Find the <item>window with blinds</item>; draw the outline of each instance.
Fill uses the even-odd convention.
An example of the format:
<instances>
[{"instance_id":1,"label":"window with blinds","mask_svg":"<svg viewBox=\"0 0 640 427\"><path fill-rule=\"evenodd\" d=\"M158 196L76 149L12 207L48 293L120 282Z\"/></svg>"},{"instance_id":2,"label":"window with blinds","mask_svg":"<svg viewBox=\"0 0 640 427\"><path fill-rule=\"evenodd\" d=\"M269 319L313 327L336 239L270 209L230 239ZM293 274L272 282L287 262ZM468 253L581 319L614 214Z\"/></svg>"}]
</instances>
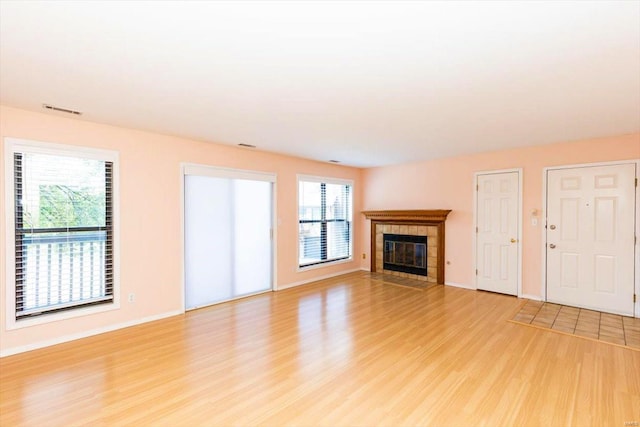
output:
<instances>
[{"instance_id":1,"label":"window with blinds","mask_svg":"<svg viewBox=\"0 0 640 427\"><path fill-rule=\"evenodd\" d=\"M340 260L352 258L352 184L344 182L311 177L302 177L298 179L299 227L299 267L305 267Z\"/></svg>"},{"instance_id":2,"label":"window with blinds","mask_svg":"<svg viewBox=\"0 0 640 427\"><path fill-rule=\"evenodd\" d=\"M51 150L30 151L17 149L13 152L14 188L15 254L15 318L19 319L92 305L112 303L114 298L113 229L113 162L99 159L50 154Z\"/></svg>"}]
</instances>

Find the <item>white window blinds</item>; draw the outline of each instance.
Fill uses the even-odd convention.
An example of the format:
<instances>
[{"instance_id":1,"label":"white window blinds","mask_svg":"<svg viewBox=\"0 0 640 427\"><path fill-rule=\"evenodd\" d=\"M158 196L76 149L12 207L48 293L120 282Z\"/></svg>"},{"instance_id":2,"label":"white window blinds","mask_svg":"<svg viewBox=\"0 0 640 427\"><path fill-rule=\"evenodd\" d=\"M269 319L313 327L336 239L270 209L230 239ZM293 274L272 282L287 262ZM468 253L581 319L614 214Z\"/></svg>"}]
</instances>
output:
<instances>
[{"instance_id":1,"label":"white window blinds","mask_svg":"<svg viewBox=\"0 0 640 427\"><path fill-rule=\"evenodd\" d=\"M113 302L113 162L87 158L17 151L13 153L14 175L15 231L15 311L17 319L88 305Z\"/></svg>"},{"instance_id":2,"label":"white window blinds","mask_svg":"<svg viewBox=\"0 0 640 427\"><path fill-rule=\"evenodd\" d=\"M301 267L324 263L338 260L352 258L352 185L343 183L336 183L321 180L300 178L298 199L299 205L299 266Z\"/></svg>"}]
</instances>

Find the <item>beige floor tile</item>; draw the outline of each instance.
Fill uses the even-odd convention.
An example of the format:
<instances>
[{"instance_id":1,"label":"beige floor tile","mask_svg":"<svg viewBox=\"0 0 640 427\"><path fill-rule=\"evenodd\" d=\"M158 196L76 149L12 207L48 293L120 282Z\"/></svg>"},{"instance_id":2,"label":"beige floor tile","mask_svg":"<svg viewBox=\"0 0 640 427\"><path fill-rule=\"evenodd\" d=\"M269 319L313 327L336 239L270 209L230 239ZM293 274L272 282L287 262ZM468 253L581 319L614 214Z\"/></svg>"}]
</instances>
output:
<instances>
[{"instance_id":1,"label":"beige floor tile","mask_svg":"<svg viewBox=\"0 0 640 427\"><path fill-rule=\"evenodd\" d=\"M519 322L528 324L585 337L636 348L640 348L640 319L589 310L534 301L527 301L514 316L513 320Z\"/></svg>"},{"instance_id":2,"label":"beige floor tile","mask_svg":"<svg viewBox=\"0 0 640 427\"><path fill-rule=\"evenodd\" d=\"M579 316L579 309L568 309L565 307L563 307L560 311L560 315L577 319Z\"/></svg>"},{"instance_id":3,"label":"beige floor tile","mask_svg":"<svg viewBox=\"0 0 640 427\"><path fill-rule=\"evenodd\" d=\"M569 328L574 329L576 328L576 322L568 321L563 321L557 318L553 325L554 329L557 326L565 328Z\"/></svg>"},{"instance_id":4,"label":"beige floor tile","mask_svg":"<svg viewBox=\"0 0 640 427\"><path fill-rule=\"evenodd\" d=\"M534 319L546 322L550 322L552 325L556 318L556 316L552 315L538 315L534 317L536 318Z\"/></svg>"},{"instance_id":5,"label":"beige floor tile","mask_svg":"<svg viewBox=\"0 0 640 427\"><path fill-rule=\"evenodd\" d=\"M634 331L640 332L640 319L637 319L624 317L623 319L623 323L625 330Z\"/></svg>"},{"instance_id":6,"label":"beige floor tile","mask_svg":"<svg viewBox=\"0 0 640 427\"><path fill-rule=\"evenodd\" d=\"M585 310L581 310L579 316L580 319L592 319L598 321L600 320L600 313Z\"/></svg>"},{"instance_id":7,"label":"beige floor tile","mask_svg":"<svg viewBox=\"0 0 640 427\"><path fill-rule=\"evenodd\" d=\"M561 324L554 324L551 329L564 332L570 333L574 333L575 330L574 327L570 326L565 326Z\"/></svg>"},{"instance_id":8,"label":"beige floor tile","mask_svg":"<svg viewBox=\"0 0 640 427\"><path fill-rule=\"evenodd\" d=\"M564 316L561 315L561 314L556 317L556 322L571 323L574 325L577 324L578 319L570 317Z\"/></svg>"},{"instance_id":9,"label":"beige floor tile","mask_svg":"<svg viewBox=\"0 0 640 427\"><path fill-rule=\"evenodd\" d=\"M591 325L599 326L600 324L600 322L596 319L587 319L579 318L577 321L578 324Z\"/></svg>"},{"instance_id":10,"label":"beige floor tile","mask_svg":"<svg viewBox=\"0 0 640 427\"><path fill-rule=\"evenodd\" d=\"M572 312L567 313L566 311L560 310L559 314L558 312L558 317L562 317L568 319L578 320L578 313L570 313Z\"/></svg>"},{"instance_id":11,"label":"beige floor tile","mask_svg":"<svg viewBox=\"0 0 640 427\"><path fill-rule=\"evenodd\" d=\"M625 341L627 346L633 347L636 348L640 348L640 339L632 339L626 338Z\"/></svg>"},{"instance_id":12,"label":"beige floor tile","mask_svg":"<svg viewBox=\"0 0 640 427\"><path fill-rule=\"evenodd\" d=\"M625 334L624 335L626 340L640 341L640 332L636 333L637 332L630 332L625 330Z\"/></svg>"},{"instance_id":13,"label":"beige floor tile","mask_svg":"<svg viewBox=\"0 0 640 427\"><path fill-rule=\"evenodd\" d=\"M549 328L552 326L553 322L551 321L547 321L540 319L536 318L530 323L533 325Z\"/></svg>"},{"instance_id":14,"label":"beige floor tile","mask_svg":"<svg viewBox=\"0 0 640 427\"><path fill-rule=\"evenodd\" d=\"M527 314L519 313L512 319L519 322L527 323L531 323L532 319L533 321L534 316L532 315Z\"/></svg>"},{"instance_id":15,"label":"beige floor tile","mask_svg":"<svg viewBox=\"0 0 640 427\"><path fill-rule=\"evenodd\" d=\"M539 318L555 320L557 316L557 313L541 312L536 315L537 318Z\"/></svg>"},{"instance_id":16,"label":"beige floor tile","mask_svg":"<svg viewBox=\"0 0 640 427\"><path fill-rule=\"evenodd\" d=\"M527 300L526 306L535 307L539 308L543 306L544 303L539 301L533 301L529 300L528 302Z\"/></svg>"},{"instance_id":17,"label":"beige floor tile","mask_svg":"<svg viewBox=\"0 0 640 427\"><path fill-rule=\"evenodd\" d=\"M578 318L579 321L589 322L598 323L599 325L600 321L600 318L595 316L586 316L580 315Z\"/></svg>"},{"instance_id":18,"label":"beige floor tile","mask_svg":"<svg viewBox=\"0 0 640 427\"><path fill-rule=\"evenodd\" d=\"M617 336L624 337L624 331L620 328L613 327L606 325L600 325L600 334L602 335L606 335L615 337Z\"/></svg>"},{"instance_id":19,"label":"beige floor tile","mask_svg":"<svg viewBox=\"0 0 640 427\"><path fill-rule=\"evenodd\" d=\"M587 332L598 334L599 332L599 325L586 325L578 323L575 328L577 330L581 330Z\"/></svg>"},{"instance_id":20,"label":"beige floor tile","mask_svg":"<svg viewBox=\"0 0 640 427\"><path fill-rule=\"evenodd\" d=\"M600 335L598 339L602 341L604 341L622 345L624 345L626 344L624 338L617 337L613 337Z\"/></svg>"},{"instance_id":21,"label":"beige floor tile","mask_svg":"<svg viewBox=\"0 0 640 427\"><path fill-rule=\"evenodd\" d=\"M598 339L599 336L597 332L588 331L576 329L574 333L575 335L580 336L596 339Z\"/></svg>"},{"instance_id":22,"label":"beige floor tile","mask_svg":"<svg viewBox=\"0 0 640 427\"><path fill-rule=\"evenodd\" d=\"M600 321L603 324L619 326L618 325L622 326L623 322L622 316L608 314L606 313L602 313Z\"/></svg>"}]
</instances>

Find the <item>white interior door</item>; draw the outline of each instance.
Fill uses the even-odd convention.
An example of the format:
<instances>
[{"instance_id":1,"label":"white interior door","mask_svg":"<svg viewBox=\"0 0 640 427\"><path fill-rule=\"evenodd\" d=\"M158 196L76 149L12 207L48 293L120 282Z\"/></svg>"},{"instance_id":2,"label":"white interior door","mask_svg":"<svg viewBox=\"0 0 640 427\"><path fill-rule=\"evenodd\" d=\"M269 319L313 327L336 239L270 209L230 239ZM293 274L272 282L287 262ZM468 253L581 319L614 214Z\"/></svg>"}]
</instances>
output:
<instances>
[{"instance_id":1,"label":"white interior door","mask_svg":"<svg viewBox=\"0 0 640 427\"><path fill-rule=\"evenodd\" d=\"M189 310L238 297L272 289L272 189L273 183L269 181L191 174L185 174L185 188L185 308Z\"/></svg>"},{"instance_id":2,"label":"white interior door","mask_svg":"<svg viewBox=\"0 0 640 427\"><path fill-rule=\"evenodd\" d=\"M519 271L518 266L520 209L519 204L519 172L504 172L481 174L477 175L477 187L476 226L477 233L476 246L476 255L477 277L476 284L478 289L513 295L517 295Z\"/></svg>"},{"instance_id":3,"label":"white interior door","mask_svg":"<svg viewBox=\"0 0 640 427\"><path fill-rule=\"evenodd\" d=\"M547 227L546 232L547 276L546 281L548 301L625 315L633 316L634 270L635 186L636 164L613 165L547 170Z\"/></svg>"}]
</instances>

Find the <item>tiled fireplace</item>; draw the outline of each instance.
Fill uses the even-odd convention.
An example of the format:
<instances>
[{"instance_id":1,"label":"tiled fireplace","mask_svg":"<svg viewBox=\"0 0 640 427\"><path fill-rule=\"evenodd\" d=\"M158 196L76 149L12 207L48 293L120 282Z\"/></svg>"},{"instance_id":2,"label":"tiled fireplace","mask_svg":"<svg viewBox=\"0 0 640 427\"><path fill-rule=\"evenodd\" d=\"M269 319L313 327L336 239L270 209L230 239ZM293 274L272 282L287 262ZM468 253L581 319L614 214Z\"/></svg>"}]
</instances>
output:
<instances>
[{"instance_id":1,"label":"tiled fireplace","mask_svg":"<svg viewBox=\"0 0 640 427\"><path fill-rule=\"evenodd\" d=\"M427 236L385 233L383 228L383 269L423 276L427 276Z\"/></svg>"},{"instance_id":2,"label":"tiled fireplace","mask_svg":"<svg viewBox=\"0 0 640 427\"><path fill-rule=\"evenodd\" d=\"M371 220L371 271L394 275L434 283L444 283L444 252L445 220L451 210L384 210L382 211L364 211L366 218Z\"/></svg>"}]
</instances>

